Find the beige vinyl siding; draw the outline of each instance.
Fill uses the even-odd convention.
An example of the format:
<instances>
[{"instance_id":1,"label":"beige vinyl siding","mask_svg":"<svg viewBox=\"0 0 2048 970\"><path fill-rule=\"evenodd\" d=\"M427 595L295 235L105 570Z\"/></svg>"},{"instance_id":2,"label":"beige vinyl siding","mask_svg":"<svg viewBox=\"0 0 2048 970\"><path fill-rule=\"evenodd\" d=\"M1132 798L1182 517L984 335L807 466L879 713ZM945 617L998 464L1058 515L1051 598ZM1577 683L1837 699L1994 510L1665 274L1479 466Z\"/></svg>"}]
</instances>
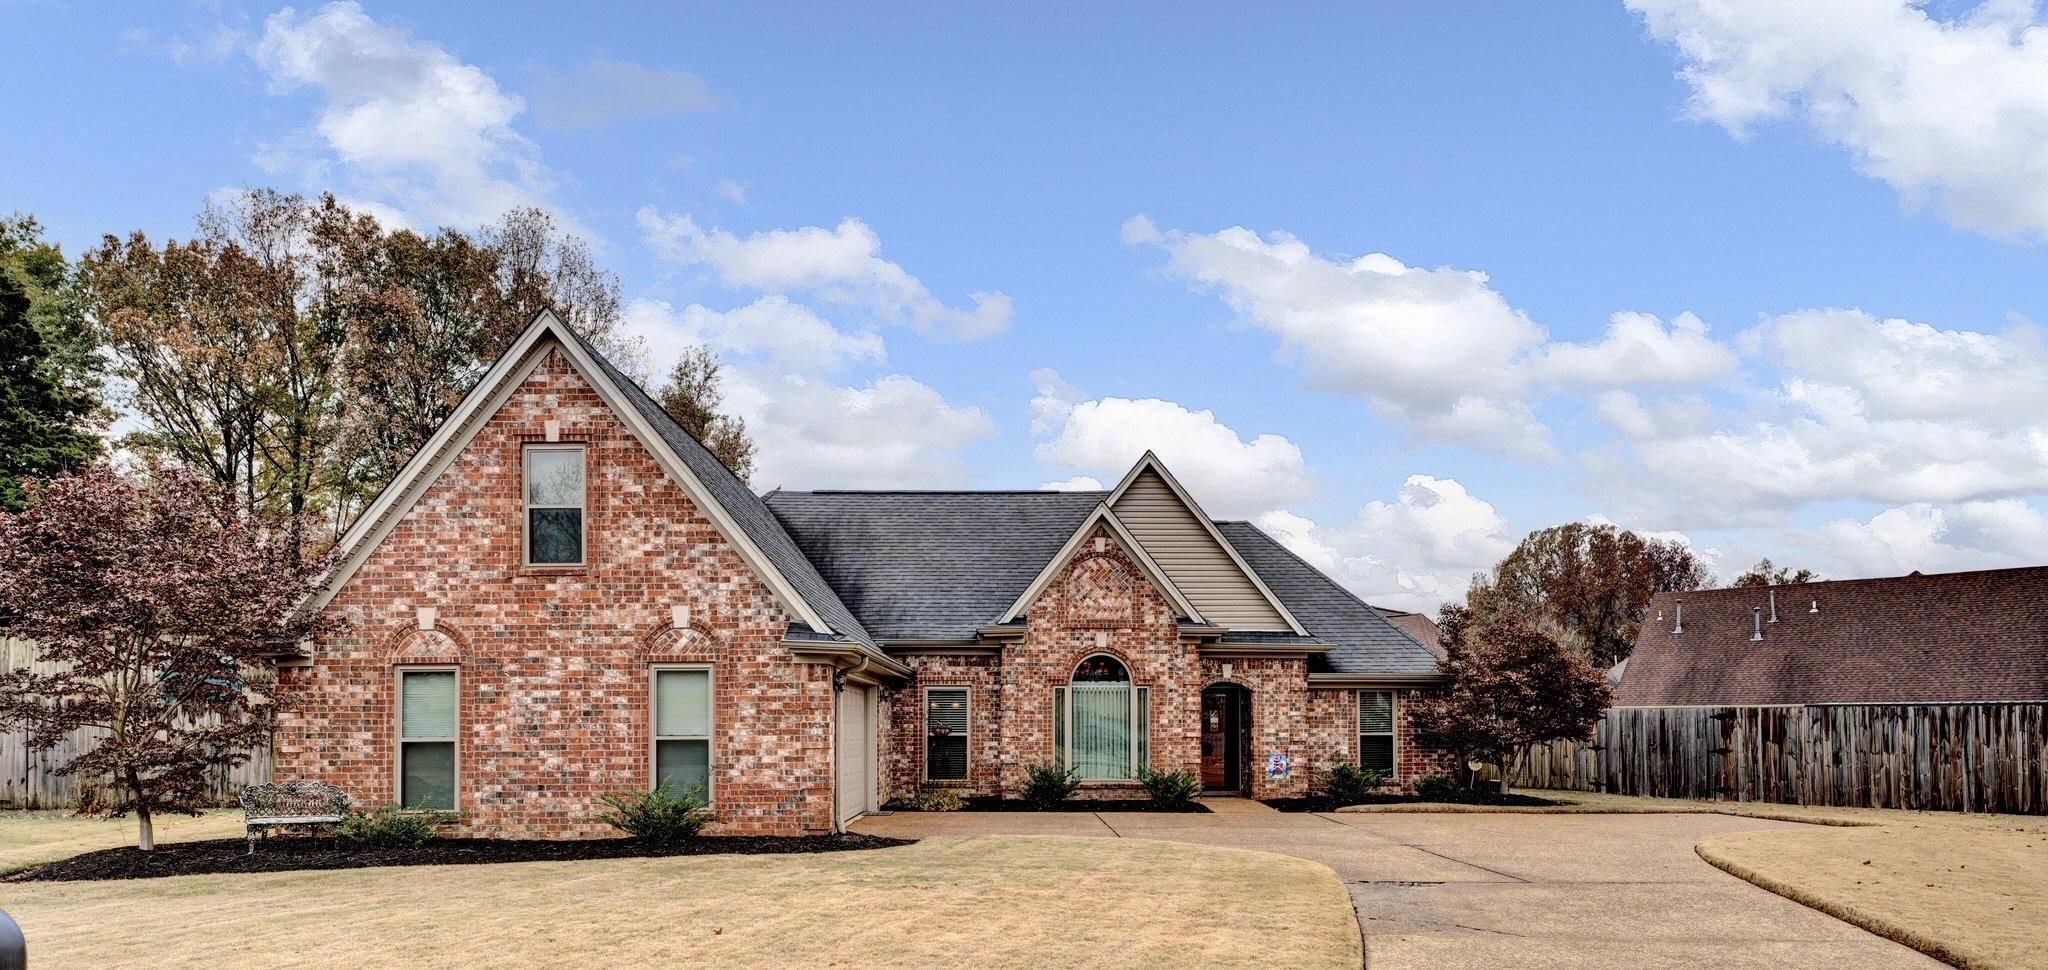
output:
<instances>
[{"instance_id":1,"label":"beige vinyl siding","mask_svg":"<svg viewBox=\"0 0 2048 970\"><path fill-rule=\"evenodd\" d=\"M1286 631L1289 626L1230 556L1159 475L1148 467L1135 478L1113 506L1113 511L1162 570L1207 621L1236 629Z\"/></svg>"}]
</instances>

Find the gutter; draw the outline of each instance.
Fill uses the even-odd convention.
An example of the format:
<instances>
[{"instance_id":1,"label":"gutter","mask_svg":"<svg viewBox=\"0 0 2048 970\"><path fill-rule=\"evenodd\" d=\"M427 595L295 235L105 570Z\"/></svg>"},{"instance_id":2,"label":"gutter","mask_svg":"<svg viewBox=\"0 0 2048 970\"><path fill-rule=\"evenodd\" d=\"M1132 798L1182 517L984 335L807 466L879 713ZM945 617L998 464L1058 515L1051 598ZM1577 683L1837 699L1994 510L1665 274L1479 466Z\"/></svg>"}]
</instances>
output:
<instances>
[{"instance_id":1,"label":"gutter","mask_svg":"<svg viewBox=\"0 0 2048 970\"><path fill-rule=\"evenodd\" d=\"M1351 688L1435 686L1445 682L1443 675L1434 672L1426 674L1361 674L1325 672L1307 674L1309 688Z\"/></svg>"}]
</instances>

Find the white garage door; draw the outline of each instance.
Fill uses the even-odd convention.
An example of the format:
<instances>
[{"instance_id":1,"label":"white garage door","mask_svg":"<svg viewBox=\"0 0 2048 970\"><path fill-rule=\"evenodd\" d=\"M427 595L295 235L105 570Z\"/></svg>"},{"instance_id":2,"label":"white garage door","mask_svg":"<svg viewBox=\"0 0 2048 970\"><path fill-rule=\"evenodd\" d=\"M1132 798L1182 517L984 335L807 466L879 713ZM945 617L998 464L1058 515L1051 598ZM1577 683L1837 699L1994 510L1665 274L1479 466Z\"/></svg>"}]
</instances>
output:
<instances>
[{"instance_id":1,"label":"white garage door","mask_svg":"<svg viewBox=\"0 0 2048 970\"><path fill-rule=\"evenodd\" d=\"M874 789L875 735L872 720L872 689L848 686L840 693L837 723L837 787L838 811L842 824L871 810Z\"/></svg>"}]
</instances>

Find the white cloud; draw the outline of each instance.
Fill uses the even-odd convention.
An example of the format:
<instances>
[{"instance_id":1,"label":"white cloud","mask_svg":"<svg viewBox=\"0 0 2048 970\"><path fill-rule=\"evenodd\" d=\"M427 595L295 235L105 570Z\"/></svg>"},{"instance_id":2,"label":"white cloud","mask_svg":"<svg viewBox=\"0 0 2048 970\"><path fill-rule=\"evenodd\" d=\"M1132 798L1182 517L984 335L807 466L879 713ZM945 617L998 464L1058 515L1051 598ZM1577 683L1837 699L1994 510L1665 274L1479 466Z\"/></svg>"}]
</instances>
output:
<instances>
[{"instance_id":1,"label":"white cloud","mask_svg":"<svg viewBox=\"0 0 2048 970\"><path fill-rule=\"evenodd\" d=\"M1349 524L1328 529L1289 511L1268 512L1257 523L1302 557L1374 605L1433 613L1440 603L1461 601L1473 575L1491 567L1514 546L1505 522L1490 504L1472 495L1454 479L1412 474L1392 501L1374 501L1364 506Z\"/></svg>"},{"instance_id":2,"label":"white cloud","mask_svg":"<svg viewBox=\"0 0 2048 970\"><path fill-rule=\"evenodd\" d=\"M723 313L695 303L678 310L666 301L635 299L622 312L622 327L646 342L654 372L665 376L687 347L706 343L729 362L757 361L786 372L814 375L831 373L860 362L881 362L886 356L883 338L871 332L843 332L808 308L776 294Z\"/></svg>"},{"instance_id":3,"label":"white cloud","mask_svg":"<svg viewBox=\"0 0 2048 970\"><path fill-rule=\"evenodd\" d=\"M1161 229L1142 215L1125 222L1123 237L1128 244L1160 246L1168 255L1168 272L1222 298L1243 320L1278 336L1282 356L1299 364L1311 388L1363 397L1425 437L1466 442L1523 458L1547 459L1555 454L1529 400L1532 383L1573 391L1639 383L1695 383L1726 373L1736 361L1731 351L1707 337L1704 323L1686 313L1667 326L1646 313L1614 314L1604 340L1594 344L1551 344L1545 331L1493 289L1486 274L1469 270L1413 267L1381 252L1350 259L1321 255L1286 231L1260 235L1238 226L1206 234Z\"/></svg>"},{"instance_id":4,"label":"white cloud","mask_svg":"<svg viewBox=\"0 0 2048 970\"><path fill-rule=\"evenodd\" d=\"M862 221L849 218L830 229L816 226L762 231L743 237L722 229L703 229L687 214L665 215L646 207L638 215L645 240L658 255L681 264L708 266L725 286L769 292L804 291L832 303L866 307L887 320L907 324L922 333L968 339L996 333L1008 327L1012 312L1010 298L999 292L969 293L973 308L948 307L929 292L923 282L880 254L880 238Z\"/></svg>"},{"instance_id":5,"label":"white cloud","mask_svg":"<svg viewBox=\"0 0 2048 970\"><path fill-rule=\"evenodd\" d=\"M960 453L966 444L995 432L994 424L980 408L953 406L932 388L904 375L888 375L859 387L845 387L796 375L766 378L741 371L728 386L727 402L745 421L759 448L754 483L759 487L901 488L954 486L966 483L970 476Z\"/></svg>"},{"instance_id":6,"label":"white cloud","mask_svg":"<svg viewBox=\"0 0 2048 970\"><path fill-rule=\"evenodd\" d=\"M1707 337L1707 325L1692 313L1680 313L1667 329L1656 316L1638 312L1613 313L1604 339L1592 344L1554 343L1544 348L1533 364L1536 377L1553 383L1610 386L1653 383L1698 383L1717 378L1735 369L1739 362L1734 350Z\"/></svg>"},{"instance_id":7,"label":"white cloud","mask_svg":"<svg viewBox=\"0 0 2048 970\"><path fill-rule=\"evenodd\" d=\"M1683 65L1678 75L1692 87L1691 112L1744 138L1760 123L1796 119L1825 139L1849 150L1860 170L1891 185L1908 204L1932 206L1954 225L1995 235L2040 234L2048 230L2048 36L2033 2L1990 0L1953 19L1941 19L1920 2L1889 0L1730 3L1723 0L1627 0L1655 37L1676 46Z\"/></svg>"},{"instance_id":8,"label":"white cloud","mask_svg":"<svg viewBox=\"0 0 2048 970\"><path fill-rule=\"evenodd\" d=\"M715 184L715 191L728 201L738 205L744 205L747 201L747 193L745 187L735 180L728 178L722 178Z\"/></svg>"},{"instance_id":9,"label":"white cloud","mask_svg":"<svg viewBox=\"0 0 2048 970\"><path fill-rule=\"evenodd\" d=\"M1047 482L1040 485L1040 490L1053 491L1103 491L1108 488L1102 481L1091 476L1081 475L1059 481Z\"/></svg>"},{"instance_id":10,"label":"white cloud","mask_svg":"<svg viewBox=\"0 0 2048 970\"><path fill-rule=\"evenodd\" d=\"M273 169L296 168L324 184L336 168L347 178L346 191L439 223L468 226L486 223L514 206L539 202L553 185L532 144L512 127L524 106L520 98L503 90L489 74L431 42L414 39L405 29L374 21L355 2L336 2L306 16L288 7L269 17L252 53L279 94L309 88L321 95L322 107L311 131L265 147L258 161Z\"/></svg>"},{"instance_id":11,"label":"white cloud","mask_svg":"<svg viewBox=\"0 0 2048 970\"><path fill-rule=\"evenodd\" d=\"M535 97L535 116L545 123L565 127L600 127L624 121L683 115L714 110L722 105L700 78L686 71L654 67L597 56L572 72L544 72L539 78L540 93Z\"/></svg>"},{"instance_id":12,"label":"white cloud","mask_svg":"<svg viewBox=\"0 0 2048 970\"><path fill-rule=\"evenodd\" d=\"M1778 540L1793 551L1791 556L1819 564L1824 575L1843 578L1902 574L1911 571L1935 572L2039 564L2043 547L2048 547L2048 515L2024 501L2010 499L1941 506L1917 503L1888 508L1864 520L1838 518L1816 529L1796 532Z\"/></svg>"},{"instance_id":13,"label":"white cloud","mask_svg":"<svg viewBox=\"0 0 2048 970\"><path fill-rule=\"evenodd\" d=\"M1602 400L1602 415L1640 440L1634 446L1639 469L1616 463L1595 468L1596 478L1639 497L1632 512L1705 525L1774 521L1806 502L1854 498L1891 504L1981 500L2048 491L2048 351L2035 328L2022 325L1998 333L1946 330L1901 320L1881 320L1857 310L1810 310L1778 316L1741 337L1750 354L1781 369L1780 385L1751 401L1751 417L1704 429L1655 418L1619 399Z\"/></svg>"},{"instance_id":14,"label":"white cloud","mask_svg":"<svg viewBox=\"0 0 2048 970\"><path fill-rule=\"evenodd\" d=\"M1035 448L1036 457L1052 466L1095 473L1102 480L1118 479L1149 449L1157 455L1211 515L1239 518L1278 508L1310 496L1315 489L1298 447L1283 436L1263 433L1247 441L1208 410L1193 411L1173 401L1108 397L1086 401L1049 370L1032 374L1039 387L1032 404L1034 431L1044 439Z\"/></svg>"}]
</instances>

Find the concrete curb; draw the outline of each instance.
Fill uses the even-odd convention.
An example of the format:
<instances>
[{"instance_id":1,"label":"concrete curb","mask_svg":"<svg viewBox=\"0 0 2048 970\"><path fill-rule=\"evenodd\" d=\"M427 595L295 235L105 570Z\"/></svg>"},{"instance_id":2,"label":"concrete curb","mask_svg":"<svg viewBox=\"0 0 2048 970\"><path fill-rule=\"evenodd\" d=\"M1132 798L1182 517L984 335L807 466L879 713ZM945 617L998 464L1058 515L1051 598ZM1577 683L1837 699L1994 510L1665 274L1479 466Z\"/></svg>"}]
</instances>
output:
<instances>
[{"instance_id":1,"label":"concrete curb","mask_svg":"<svg viewBox=\"0 0 2048 970\"><path fill-rule=\"evenodd\" d=\"M1941 943L1883 918L1869 914L1761 873L1734 861L1717 857L1704 841L1694 846L1695 853L1705 862L1726 873L1778 895L1920 952L1950 965L1968 970L2010 970L2002 965L1972 958Z\"/></svg>"}]
</instances>

